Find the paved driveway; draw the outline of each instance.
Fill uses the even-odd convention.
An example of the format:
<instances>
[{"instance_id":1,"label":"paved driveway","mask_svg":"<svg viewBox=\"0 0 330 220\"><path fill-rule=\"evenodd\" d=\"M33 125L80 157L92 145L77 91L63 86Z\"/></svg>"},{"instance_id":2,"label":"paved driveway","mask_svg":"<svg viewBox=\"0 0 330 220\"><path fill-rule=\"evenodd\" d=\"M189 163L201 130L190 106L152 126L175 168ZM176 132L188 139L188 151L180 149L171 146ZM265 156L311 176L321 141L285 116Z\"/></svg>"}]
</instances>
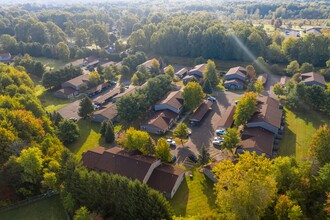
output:
<instances>
[{"instance_id":1,"label":"paved driveway","mask_svg":"<svg viewBox=\"0 0 330 220\"><path fill-rule=\"evenodd\" d=\"M273 87L275 83L280 82L280 80L281 76L276 75L272 74L268 74L268 78L266 84L265 83L263 95L268 96L275 98L277 98L275 94L273 92Z\"/></svg>"},{"instance_id":2,"label":"paved driveway","mask_svg":"<svg viewBox=\"0 0 330 220\"><path fill-rule=\"evenodd\" d=\"M193 153L197 156L204 144L206 148L208 148L211 155L214 156L220 152L219 148L215 148L212 143L215 134L215 130L216 130L222 116L229 105L234 104L234 100L242 96L242 94L238 94L230 91L220 92L216 95L217 101L212 106L213 110L207 113L207 114L202 121L200 125L190 127L192 131L192 133L187 143L186 142L182 148L182 144L178 144L176 149L172 149L170 153L177 155L177 162L182 163L185 158L190 154Z\"/></svg>"}]
</instances>

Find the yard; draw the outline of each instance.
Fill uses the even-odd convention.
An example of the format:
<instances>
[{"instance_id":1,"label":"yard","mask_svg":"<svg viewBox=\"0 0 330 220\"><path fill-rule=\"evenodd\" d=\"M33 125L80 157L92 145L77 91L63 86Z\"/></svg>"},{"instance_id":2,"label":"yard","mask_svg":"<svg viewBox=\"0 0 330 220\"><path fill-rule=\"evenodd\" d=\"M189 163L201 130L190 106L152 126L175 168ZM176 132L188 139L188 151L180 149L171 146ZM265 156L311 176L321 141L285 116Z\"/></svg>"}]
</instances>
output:
<instances>
[{"instance_id":1,"label":"yard","mask_svg":"<svg viewBox=\"0 0 330 220\"><path fill-rule=\"evenodd\" d=\"M215 209L215 196L213 188L213 182L206 177L203 173L199 173L197 169L193 171L193 176L194 176L192 180L187 176L179 188L174 197L170 202L170 203L174 210L174 214L177 216L189 216L193 215L206 214L210 212Z\"/></svg>"},{"instance_id":2,"label":"yard","mask_svg":"<svg viewBox=\"0 0 330 220\"><path fill-rule=\"evenodd\" d=\"M60 60L52 59L41 57L34 57L33 59L36 61L38 61L44 64L46 68L46 70L51 70L55 69L55 70L59 69L64 68L64 67L67 62L64 62Z\"/></svg>"},{"instance_id":3,"label":"yard","mask_svg":"<svg viewBox=\"0 0 330 220\"><path fill-rule=\"evenodd\" d=\"M313 135L320 125L326 124L330 124L330 119L323 115L319 113L315 112L293 112L285 108L286 113L286 117L285 122L286 123L284 136L280 143L279 156L295 156L297 160L302 160L308 156L309 152L309 144Z\"/></svg>"},{"instance_id":4,"label":"yard","mask_svg":"<svg viewBox=\"0 0 330 220\"><path fill-rule=\"evenodd\" d=\"M42 219L57 220L62 220L69 219L66 213L62 204L59 196L53 196L53 197L45 199L20 207L8 211L2 212L0 214L0 219L7 220L12 219L19 220L23 219L36 220Z\"/></svg>"}]
</instances>

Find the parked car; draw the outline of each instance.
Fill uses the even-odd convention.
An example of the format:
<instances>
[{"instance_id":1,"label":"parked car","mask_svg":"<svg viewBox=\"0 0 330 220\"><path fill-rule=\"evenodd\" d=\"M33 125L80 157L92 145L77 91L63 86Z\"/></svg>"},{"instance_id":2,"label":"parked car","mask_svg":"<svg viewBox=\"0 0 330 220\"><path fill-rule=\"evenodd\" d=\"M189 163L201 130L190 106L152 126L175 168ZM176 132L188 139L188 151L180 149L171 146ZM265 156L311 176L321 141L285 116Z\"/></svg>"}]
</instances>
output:
<instances>
[{"instance_id":1,"label":"parked car","mask_svg":"<svg viewBox=\"0 0 330 220\"><path fill-rule=\"evenodd\" d=\"M166 140L170 145L171 146L175 147L176 145L175 141L171 138L169 138Z\"/></svg>"},{"instance_id":2,"label":"parked car","mask_svg":"<svg viewBox=\"0 0 330 220\"><path fill-rule=\"evenodd\" d=\"M173 163L176 161L177 157L174 155L172 155L171 160L170 162Z\"/></svg>"},{"instance_id":3,"label":"parked car","mask_svg":"<svg viewBox=\"0 0 330 220\"><path fill-rule=\"evenodd\" d=\"M222 137L217 137L219 136L215 137L214 136L214 141L224 141L224 138Z\"/></svg>"},{"instance_id":4,"label":"parked car","mask_svg":"<svg viewBox=\"0 0 330 220\"><path fill-rule=\"evenodd\" d=\"M216 132L217 135L223 135L228 133L223 129L217 129Z\"/></svg>"},{"instance_id":5,"label":"parked car","mask_svg":"<svg viewBox=\"0 0 330 220\"><path fill-rule=\"evenodd\" d=\"M198 161L197 157L193 154L190 154L188 157L189 159L195 163L199 162Z\"/></svg>"},{"instance_id":6,"label":"parked car","mask_svg":"<svg viewBox=\"0 0 330 220\"><path fill-rule=\"evenodd\" d=\"M218 100L214 97L212 96L208 96L210 97L207 97L207 100L214 102Z\"/></svg>"},{"instance_id":7,"label":"parked car","mask_svg":"<svg viewBox=\"0 0 330 220\"><path fill-rule=\"evenodd\" d=\"M223 144L223 140L215 140L211 142L213 143L211 144L218 146L222 145Z\"/></svg>"},{"instance_id":8,"label":"parked car","mask_svg":"<svg viewBox=\"0 0 330 220\"><path fill-rule=\"evenodd\" d=\"M94 110L98 110L100 107L101 106L95 104L93 105L94 109Z\"/></svg>"},{"instance_id":9,"label":"parked car","mask_svg":"<svg viewBox=\"0 0 330 220\"><path fill-rule=\"evenodd\" d=\"M235 101L236 106L239 102L239 100L235 100Z\"/></svg>"}]
</instances>

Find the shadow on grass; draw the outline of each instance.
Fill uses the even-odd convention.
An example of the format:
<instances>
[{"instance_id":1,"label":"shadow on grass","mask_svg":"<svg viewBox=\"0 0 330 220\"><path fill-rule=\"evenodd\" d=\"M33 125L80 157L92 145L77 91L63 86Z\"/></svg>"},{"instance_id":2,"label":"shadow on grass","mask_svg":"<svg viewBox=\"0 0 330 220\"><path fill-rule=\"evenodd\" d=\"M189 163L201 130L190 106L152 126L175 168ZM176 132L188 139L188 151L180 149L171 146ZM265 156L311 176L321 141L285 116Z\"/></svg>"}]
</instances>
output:
<instances>
[{"instance_id":1,"label":"shadow on grass","mask_svg":"<svg viewBox=\"0 0 330 220\"><path fill-rule=\"evenodd\" d=\"M184 216L186 215L186 211L189 195L189 190L187 182L187 178L184 178L184 179L181 184L173 198L169 201L174 211L174 214L178 216Z\"/></svg>"},{"instance_id":2,"label":"shadow on grass","mask_svg":"<svg viewBox=\"0 0 330 220\"><path fill-rule=\"evenodd\" d=\"M207 201L211 209L215 209L216 207L215 203L216 199L216 196L214 190L214 184L204 173L205 180L201 182L203 192L207 197Z\"/></svg>"},{"instance_id":3,"label":"shadow on grass","mask_svg":"<svg viewBox=\"0 0 330 220\"><path fill-rule=\"evenodd\" d=\"M297 138L295 133L287 127L287 124L285 127L285 132L281 141L280 140L279 149L279 155L284 156L296 156L296 144Z\"/></svg>"}]
</instances>

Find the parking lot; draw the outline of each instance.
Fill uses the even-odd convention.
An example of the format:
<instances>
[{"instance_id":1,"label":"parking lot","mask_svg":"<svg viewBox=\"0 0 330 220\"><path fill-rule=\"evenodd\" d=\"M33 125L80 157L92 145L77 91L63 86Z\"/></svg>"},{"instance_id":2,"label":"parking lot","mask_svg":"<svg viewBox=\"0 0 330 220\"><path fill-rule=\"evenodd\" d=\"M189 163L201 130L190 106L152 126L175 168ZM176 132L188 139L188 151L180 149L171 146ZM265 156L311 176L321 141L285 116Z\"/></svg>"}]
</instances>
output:
<instances>
[{"instance_id":1,"label":"parking lot","mask_svg":"<svg viewBox=\"0 0 330 220\"><path fill-rule=\"evenodd\" d=\"M212 110L207 113L202 121L199 125L190 126L192 133L187 143L185 143L183 147L181 144L177 144L176 148L171 150L171 154L177 155L177 162L182 163L187 156L193 153L193 154L198 155L203 145L208 149L211 156L221 156L221 152L218 147L213 146L212 142L215 135L215 130L216 130L220 120L227 107L234 103L234 101L242 96L242 94L240 94L228 91L224 92L219 92L213 96L217 98L217 101L212 104Z\"/></svg>"}]
</instances>

